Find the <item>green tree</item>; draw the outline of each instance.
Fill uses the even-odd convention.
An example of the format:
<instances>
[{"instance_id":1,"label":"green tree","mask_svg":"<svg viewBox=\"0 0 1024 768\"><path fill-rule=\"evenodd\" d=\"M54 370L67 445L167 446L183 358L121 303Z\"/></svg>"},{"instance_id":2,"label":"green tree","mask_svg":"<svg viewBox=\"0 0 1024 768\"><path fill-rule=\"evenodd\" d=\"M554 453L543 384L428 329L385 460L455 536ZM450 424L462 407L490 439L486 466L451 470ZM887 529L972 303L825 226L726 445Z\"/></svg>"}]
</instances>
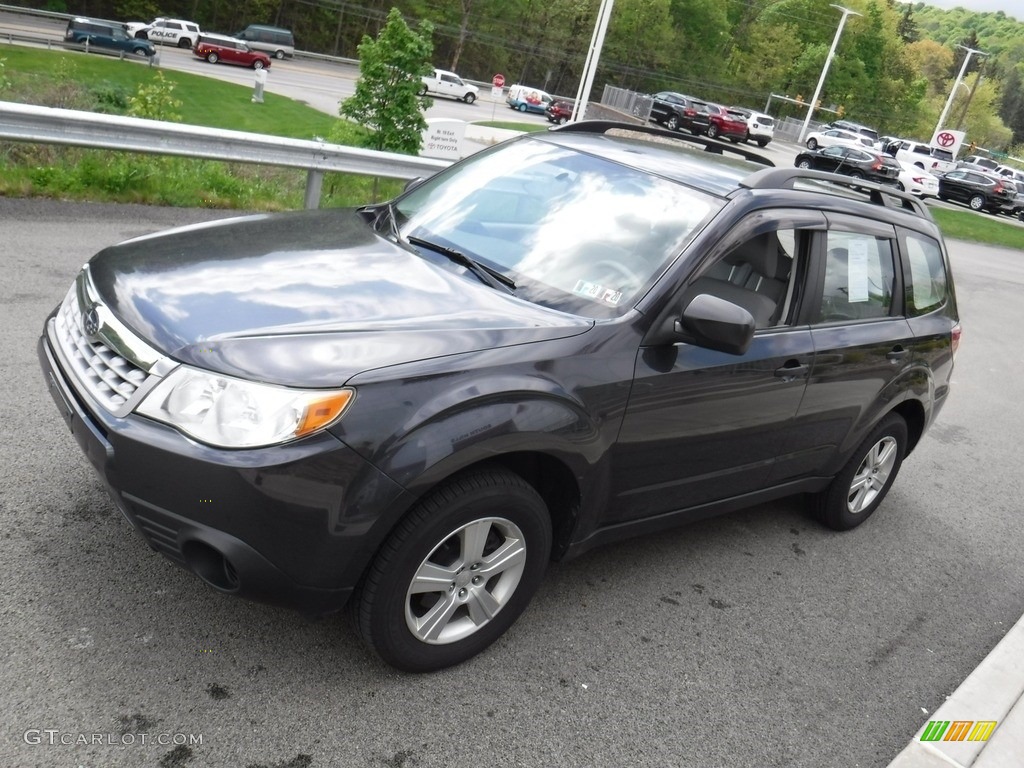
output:
<instances>
[{"instance_id":1,"label":"green tree","mask_svg":"<svg viewBox=\"0 0 1024 768\"><path fill-rule=\"evenodd\" d=\"M422 22L419 32L413 31L404 20L397 8L392 8L382 29L375 40L366 35L358 48L360 63L360 76L353 96L345 100L340 107L340 114L356 121L371 130L365 145L372 149L416 155L421 147L421 134L427 125L422 111L431 103L418 95L422 84L420 77L430 72L433 49L431 38L433 27L429 22Z\"/></svg>"}]
</instances>

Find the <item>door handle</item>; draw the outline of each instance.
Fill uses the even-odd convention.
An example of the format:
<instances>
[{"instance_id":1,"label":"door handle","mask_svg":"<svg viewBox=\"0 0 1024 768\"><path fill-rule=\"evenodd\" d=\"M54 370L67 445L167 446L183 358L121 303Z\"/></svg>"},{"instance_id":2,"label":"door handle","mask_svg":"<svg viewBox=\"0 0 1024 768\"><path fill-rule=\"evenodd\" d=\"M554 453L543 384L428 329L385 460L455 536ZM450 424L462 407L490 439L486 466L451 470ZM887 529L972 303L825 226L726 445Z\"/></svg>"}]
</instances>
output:
<instances>
[{"instance_id":1,"label":"door handle","mask_svg":"<svg viewBox=\"0 0 1024 768\"><path fill-rule=\"evenodd\" d=\"M784 381L791 381L808 375L809 369L808 365L802 364L794 360L790 360L783 367L776 369L774 373L776 377L780 378Z\"/></svg>"},{"instance_id":2,"label":"door handle","mask_svg":"<svg viewBox=\"0 0 1024 768\"><path fill-rule=\"evenodd\" d=\"M896 347L887 354L886 357L889 361L895 363L902 361L908 355L908 350L906 350L901 347Z\"/></svg>"}]
</instances>

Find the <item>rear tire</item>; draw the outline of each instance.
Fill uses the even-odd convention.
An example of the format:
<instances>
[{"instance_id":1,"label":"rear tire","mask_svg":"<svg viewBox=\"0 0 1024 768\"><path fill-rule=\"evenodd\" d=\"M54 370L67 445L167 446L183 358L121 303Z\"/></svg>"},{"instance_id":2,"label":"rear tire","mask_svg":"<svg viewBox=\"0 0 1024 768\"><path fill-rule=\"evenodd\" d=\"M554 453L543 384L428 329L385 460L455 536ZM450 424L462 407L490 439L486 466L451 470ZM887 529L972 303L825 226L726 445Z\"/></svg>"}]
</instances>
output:
<instances>
[{"instance_id":1,"label":"rear tire","mask_svg":"<svg viewBox=\"0 0 1024 768\"><path fill-rule=\"evenodd\" d=\"M540 583L551 553L552 531L548 509L535 489L519 476L505 469L476 470L452 479L421 500L385 541L352 600L356 625L363 640L391 665L409 672L433 671L465 661L485 649L506 631L526 607Z\"/></svg>"},{"instance_id":2,"label":"rear tire","mask_svg":"<svg viewBox=\"0 0 1024 768\"><path fill-rule=\"evenodd\" d=\"M281 60L285 58L285 52L282 50L277 50L274 55L274 58Z\"/></svg>"},{"instance_id":3,"label":"rear tire","mask_svg":"<svg viewBox=\"0 0 1024 768\"><path fill-rule=\"evenodd\" d=\"M877 508L885 498L900 469L908 443L908 432L906 422L899 414L889 413L861 444L844 467L826 489L813 497L813 509L817 518L826 526L835 530L849 530L863 523Z\"/></svg>"},{"instance_id":4,"label":"rear tire","mask_svg":"<svg viewBox=\"0 0 1024 768\"><path fill-rule=\"evenodd\" d=\"M190 39L186 38L180 38L176 46L181 49L190 49L193 47Z\"/></svg>"},{"instance_id":5,"label":"rear tire","mask_svg":"<svg viewBox=\"0 0 1024 768\"><path fill-rule=\"evenodd\" d=\"M808 149L814 151L818 146L818 142L812 138L807 140L806 145Z\"/></svg>"},{"instance_id":6,"label":"rear tire","mask_svg":"<svg viewBox=\"0 0 1024 768\"><path fill-rule=\"evenodd\" d=\"M985 198L981 195L975 195L971 196L968 202L970 208L975 211L981 211L985 206Z\"/></svg>"},{"instance_id":7,"label":"rear tire","mask_svg":"<svg viewBox=\"0 0 1024 768\"><path fill-rule=\"evenodd\" d=\"M707 136L713 139L717 138L719 134L719 127L713 123L708 126L707 132Z\"/></svg>"}]
</instances>

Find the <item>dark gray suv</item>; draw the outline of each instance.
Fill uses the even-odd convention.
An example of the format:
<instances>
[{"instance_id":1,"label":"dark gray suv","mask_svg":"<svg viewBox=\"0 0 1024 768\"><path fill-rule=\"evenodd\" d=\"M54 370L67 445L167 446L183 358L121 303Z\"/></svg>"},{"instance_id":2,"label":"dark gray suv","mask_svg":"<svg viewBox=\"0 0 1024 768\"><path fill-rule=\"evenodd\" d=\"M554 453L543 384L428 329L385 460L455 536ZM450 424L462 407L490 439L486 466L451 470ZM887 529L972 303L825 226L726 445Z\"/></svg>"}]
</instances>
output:
<instances>
[{"instance_id":1,"label":"dark gray suv","mask_svg":"<svg viewBox=\"0 0 1024 768\"><path fill-rule=\"evenodd\" d=\"M613 123L581 122L491 147L414 186L394 201L362 208L253 216L147 236L104 249L89 262L46 323L37 351L52 398L122 514L156 550L218 590L322 614L350 605L360 635L389 662L408 671L432 670L466 660L497 639L526 607L550 560L575 557L594 546L794 494L807 494L820 520L839 531L859 525L875 511L948 396L960 327L947 255L940 231L917 199L866 182L798 168L775 169L753 152L706 139Z\"/></svg>"}]
</instances>

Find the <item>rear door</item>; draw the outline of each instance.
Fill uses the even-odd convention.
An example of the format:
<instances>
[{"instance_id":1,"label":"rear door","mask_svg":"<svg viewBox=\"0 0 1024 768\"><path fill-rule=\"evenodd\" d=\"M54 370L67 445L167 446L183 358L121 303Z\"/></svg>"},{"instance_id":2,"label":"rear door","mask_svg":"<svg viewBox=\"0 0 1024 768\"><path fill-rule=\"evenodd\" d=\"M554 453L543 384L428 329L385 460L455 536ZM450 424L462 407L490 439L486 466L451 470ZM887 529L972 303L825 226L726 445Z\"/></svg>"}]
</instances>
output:
<instances>
[{"instance_id":1,"label":"rear door","mask_svg":"<svg viewBox=\"0 0 1024 768\"><path fill-rule=\"evenodd\" d=\"M903 278L898 265L895 229L891 225L847 215L827 213L829 231L816 233L812 251L813 274L803 317L809 326L816 358L799 411L771 476L777 482L804 475L830 475L837 471L843 460L885 412L903 396L907 376L912 367L915 336L904 314Z\"/></svg>"}]
</instances>

